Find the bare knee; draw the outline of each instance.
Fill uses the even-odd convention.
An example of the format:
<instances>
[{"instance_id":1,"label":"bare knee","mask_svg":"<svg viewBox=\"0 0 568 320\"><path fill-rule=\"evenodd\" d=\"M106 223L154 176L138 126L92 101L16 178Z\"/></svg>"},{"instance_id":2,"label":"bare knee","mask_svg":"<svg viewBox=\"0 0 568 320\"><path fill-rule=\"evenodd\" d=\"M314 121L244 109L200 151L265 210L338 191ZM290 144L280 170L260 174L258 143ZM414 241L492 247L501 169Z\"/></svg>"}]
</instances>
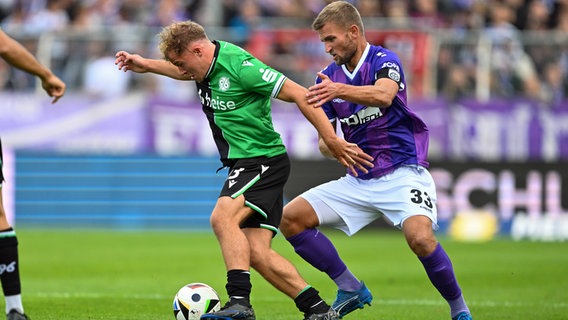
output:
<instances>
[{"instance_id":1,"label":"bare knee","mask_svg":"<svg viewBox=\"0 0 568 320\"><path fill-rule=\"evenodd\" d=\"M319 225L319 221L314 210L308 202L301 197L297 197L284 207L282 219L279 228L283 235L287 238L297 234L308 228L313 228Z\"/></svg>"},{"instance_id":2,"label":"bare knee","mask_svg":"<svg viewBox=\"0 0 568 320\"><path fill-rule=\"evenodd\" d=\"M430 219L424 216L415 216L406 220L403 225L403 231L407 242L410 248L417 256L422 257L428 256L430 254L436 249L438 242L432 229L432 224Z\"/></svg>"},{"instance_id":3,"label":"bare knee","mask_svg":"<svg viewBox=\"0 0 568 320\"><path fill-rule=\"evenodd\" d=\"M224 226L226 226L226 222L223 216L214 210L211 215L210 218L210 224L214 233L217 235L222 231Z\"/></svg>"},{"instance_id":4,"label":"bare knee","mask_svg":"<svg viewBox=\"0 0 568 320\"><path fill-rule=\"evenodd\" d=\"M286 210L284 210L284 212L279 228L283 235L287 238L296 234L302 231L301 229L302 229L295 217L292 215L288 215L286 214Z\"/></svg>"},{"instance_id":5,"label":"bare knee","mask_svg":"<svg viewBox=\"0 0 568 320\"><path fill-rule=\"evenodd\" d=\"M434 251L436 247L438 242L434 236L425 236L419 235L421 236L416 236L408 238L407 239L408 244L411 249L417 256L421 257L425 257L429 255Z\"/></svg>"},{"instance_id":6,"label":"bare knee","mask_svg":"<svg viewBox=\"0 0 568 320\"><path fill-rule=\"evenodd\" d=\"M284 209L284 213L279 228L283 235L287 238L296 235L309 228L315 227L315 225L309 223L309 221L304 219L301 214L294 213L290 214L286 214L290 212Z\"/></svg>"},{"instance_id":7,"label":"bare knee","mask_svg":"<svg viewBox=\"0 0 568 320\"><path fill-rule=\"evenodd\" d=\"M239 228L241 222L245 220L252 212L252 210L244 205L244 197L242 196L232 200L230 197L220 197L217 202L210 216L210 224L214 232L218 236L221 234L226 233Z\"/></svg>"}]
</instances>

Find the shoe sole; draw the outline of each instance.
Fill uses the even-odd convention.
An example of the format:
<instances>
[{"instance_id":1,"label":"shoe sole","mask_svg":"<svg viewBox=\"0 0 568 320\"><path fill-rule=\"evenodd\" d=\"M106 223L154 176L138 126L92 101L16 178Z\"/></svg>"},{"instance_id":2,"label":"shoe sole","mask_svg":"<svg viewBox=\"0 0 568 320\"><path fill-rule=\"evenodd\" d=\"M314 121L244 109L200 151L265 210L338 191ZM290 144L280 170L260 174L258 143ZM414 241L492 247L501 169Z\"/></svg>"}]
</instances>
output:
<instances>
[{"instance_id":1,"label":"shoe sole","mask_svg":"<svg viewBox=\"0 0 568 320\"><path fill-rule=\"evenodd\" d=\"M338 314L339 312L339 318L341 319L348 314L358 309L363 309L365 304L371 306L372 299L373 299L372 295L371 295L362 300L359 300L357 304L354 304L347 309L343 308L335 309Z\"/></svg>"},{"instance_id":2,"label":"shoe sole","mask_svg":"<svg viewBox=\"0 0 568 320\"><path fill-rule=\"evenodd\" d=\"M201 315L200 319L208 319L227 320L256 320L256 318L255 316L249 317L251 316L246 317L238 318L223 316L215 316L206 315L202 316Z\"/></svg>"},{"instance_id":3,"label":"shoe sole","mask_svg":"<svg viewBox=\"0 0 568 320\"><path fill-rule=\"evenodd\" d=\"M236 318L230 317L216 316L214 317L202 317L199 319L209 319L226 320L256 320L256 318L255 317L249 318L251 317L243 318Z\"/></svg>"}]
</instances>

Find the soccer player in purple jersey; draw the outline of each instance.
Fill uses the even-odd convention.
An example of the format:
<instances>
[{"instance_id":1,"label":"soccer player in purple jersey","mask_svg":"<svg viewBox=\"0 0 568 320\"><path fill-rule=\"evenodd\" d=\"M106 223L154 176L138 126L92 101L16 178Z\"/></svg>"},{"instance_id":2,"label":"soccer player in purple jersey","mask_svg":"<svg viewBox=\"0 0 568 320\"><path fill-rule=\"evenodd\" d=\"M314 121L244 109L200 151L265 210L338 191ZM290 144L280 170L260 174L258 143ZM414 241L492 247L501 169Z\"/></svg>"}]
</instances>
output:
<instances>
[{"instance_id":1,"label":"soccer player in purple jersey","mask_svg":"<svg viewBox=\"0 0 568 320\"><path fill-rule=\"evenodd\" d=\"M396 54L380 46L370 45L364 35L364 28L360 15L354 6L344 1L335 1L326 6L319 14L312 25L334 61L319 74L315 85L309 88L308 102L321 106L334 124L339 121L345 140L356 144L366 153L372 156L374 167L354 173L349 169L344 177L315 187L298 196L285 206L282 222L280 228L297 253L316 268L326 273L338 285L338 295L332 306L342 317L372 301L372 295L363 282L353 275L339 256L332 243L317 227L323 225L334 227L351 235L383 215L396 227L401 229L409 246L421 262L431 282L450 306L450 312L452 320L466 320L472 318L457 281L450 259L436 238L433 230L437 228L436 194L434 182L427 169L428 130L426 125L407 105L407 95L405 77L400 61ZM328 148L320 138L320 151L325 155L329 155Z\"/></svg>"}]
</instances>

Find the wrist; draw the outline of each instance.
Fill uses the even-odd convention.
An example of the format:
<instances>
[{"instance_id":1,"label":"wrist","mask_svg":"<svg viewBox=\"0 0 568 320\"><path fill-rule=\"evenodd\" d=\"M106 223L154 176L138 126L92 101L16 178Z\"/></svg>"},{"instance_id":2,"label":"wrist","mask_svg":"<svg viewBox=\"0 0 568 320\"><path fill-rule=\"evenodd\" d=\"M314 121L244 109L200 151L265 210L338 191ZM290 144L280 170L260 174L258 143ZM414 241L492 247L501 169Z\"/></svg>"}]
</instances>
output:
<instances>
[{"instance_id":1,"label":"wrist","mask_svg":"<svg viewBox=\"0 0 568 320\"><path fill-rule=\"evenodd\" d=\"M49 70L45 68L40 72L37 75L39 79L43 82L47 82L53 75L53 73Z\"/></svg>"}]
</instances>

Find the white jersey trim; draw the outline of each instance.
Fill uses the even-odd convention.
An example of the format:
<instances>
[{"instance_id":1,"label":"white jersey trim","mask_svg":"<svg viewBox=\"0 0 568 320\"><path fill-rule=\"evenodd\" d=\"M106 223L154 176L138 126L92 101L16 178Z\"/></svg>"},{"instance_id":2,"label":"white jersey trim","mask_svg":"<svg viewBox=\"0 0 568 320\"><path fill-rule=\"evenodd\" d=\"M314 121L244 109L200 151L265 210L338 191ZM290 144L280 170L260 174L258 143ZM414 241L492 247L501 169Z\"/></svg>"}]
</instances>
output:
<instances>
[{"instance_id":1,"label":"white jersey trim","mask_svg":"<svg viewBox=\"0 0 568 320\"><path fill-rule=\"evenodd\" d=\"M341 67L345 74L352 80L358 72L366 58L370 50L370 46L371 47L369 43L367 43L366 47L356 67L352 73L348 71L347 66L346 68L345 64L342 64Z\"/></svg>"}]
</instances>

